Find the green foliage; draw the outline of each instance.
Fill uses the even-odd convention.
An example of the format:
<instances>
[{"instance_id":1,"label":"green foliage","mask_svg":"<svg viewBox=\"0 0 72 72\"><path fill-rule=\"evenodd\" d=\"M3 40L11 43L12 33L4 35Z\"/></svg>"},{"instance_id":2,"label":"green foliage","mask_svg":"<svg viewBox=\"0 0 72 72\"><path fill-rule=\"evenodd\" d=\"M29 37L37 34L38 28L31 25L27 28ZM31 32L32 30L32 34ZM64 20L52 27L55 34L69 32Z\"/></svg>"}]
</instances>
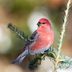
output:
<instances>
[{"instance_id":1,"label":"green foliage","mask_svg":"<svg viewBox=\"0 0 72 72\"><path fill-rule=\"evenodd\" d=\"M30 60L29 68L33 69L37 67L38 67L39 64L40 66L41 60L44 60L45 58L45 56L47 56L51 58L56 62L57 53L57 49L56 49L52 47L43 54L37 55L36 58L34 58L31 62ZM65 56L62 54L60 54L61 58L60 56L60 61L58 63L58 68L64 69L69 68L72 64L72 59L70 57L66 56ZM37 62L40 61L40 63Z\"/></svg>"},{"instance_id":2,"label":"green foliage","mask_svg":"<svg viewBox=\"0 0 72 72\"><path fill-rule=\"evenodd\" d=\"M8 28L9 28L16 33L18 37L25 41L27 41L25 40L29 38L25 35L25 33L19 30L14 26L10 23L8 24Z\"/></svg>"},{"instance_id":3,"label":"green foliage","mask_svg":"<svg viewBox=\"0 0 72 72\"><path fill-rule=\"evenodd\" d=\"M12 14L20 14L20 15L25 15L32 11L33 8L34 8L34 3L31 2L27 0L8 0L5 3L6 4L5 6L6 6L7 10L9 11L9 13L12 13ZM7 5L8 4L8 5Z\"/></svg>"}]
</instances>

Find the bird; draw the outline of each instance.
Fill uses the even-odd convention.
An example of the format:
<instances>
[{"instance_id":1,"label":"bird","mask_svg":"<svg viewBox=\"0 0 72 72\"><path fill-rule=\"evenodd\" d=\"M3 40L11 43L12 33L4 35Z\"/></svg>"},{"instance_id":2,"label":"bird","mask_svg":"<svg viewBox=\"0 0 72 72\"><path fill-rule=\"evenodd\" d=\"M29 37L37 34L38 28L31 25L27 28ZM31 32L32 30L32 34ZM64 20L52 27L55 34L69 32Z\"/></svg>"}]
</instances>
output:
<instances>
[{"instance_id":1,"label":"bird","mask_svg":"<svg viewBox=\"0 0 72 72\"><path fill-rule=\"evenodd\" d=\"M12 61L12 64L21 64L27 55L28 57L29 53L31 55L39 54L43 54L44 52L50 48L54 41L54 31L50 22L47 18L43 18L39 19L39 21L37 22L37 26L38 26L37 30L34 31L30 37L25 43L24 48L25 49L16 59Z\"/></svg>"}]
</instances>

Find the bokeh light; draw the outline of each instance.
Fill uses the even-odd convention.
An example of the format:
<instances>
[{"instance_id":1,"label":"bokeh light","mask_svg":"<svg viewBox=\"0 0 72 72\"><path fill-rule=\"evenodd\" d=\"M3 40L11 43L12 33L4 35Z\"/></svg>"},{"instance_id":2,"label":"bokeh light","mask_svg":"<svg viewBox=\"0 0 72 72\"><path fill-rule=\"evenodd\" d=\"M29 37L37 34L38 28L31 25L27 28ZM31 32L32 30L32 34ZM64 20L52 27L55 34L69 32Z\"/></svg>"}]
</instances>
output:
<instances>
[{"instance_id":1,"label":"bokeh light","mask_svg":"<svg viewBox=\"0 0 72 72\"><path fill-rule=\"evenodd\" d=\"M37 9L33 11L30 15L28 19L28 25L32 33L33 32L39 27L37 27L37 23L39 20L39 19L43 18L47 18L48 20L48 16L49 17L47 12L45 11L47 10L42 9L38 9L37 11Z\"/></svg>"},{"instance_id":2,"label":"bokeh light","mask_svg":"<svg viewBox=\"0 0 72 72\"><path fill-rule=\"evenodd\" d=\"M10 50L12 44L11 39L11 35L9 31L6 26L6 25L1 24L0 27L0 53L7 53L8 51L9 50Z\"/></svg>"}]
</instances>

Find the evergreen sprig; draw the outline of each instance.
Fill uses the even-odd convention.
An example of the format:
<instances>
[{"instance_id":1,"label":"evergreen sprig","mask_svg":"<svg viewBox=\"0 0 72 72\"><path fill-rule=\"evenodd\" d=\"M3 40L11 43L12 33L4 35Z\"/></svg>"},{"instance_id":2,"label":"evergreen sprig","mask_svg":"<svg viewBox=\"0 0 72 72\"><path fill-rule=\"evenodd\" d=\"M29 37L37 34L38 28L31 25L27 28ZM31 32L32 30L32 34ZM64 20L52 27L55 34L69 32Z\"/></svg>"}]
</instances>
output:
<instances>
[{"instance_id":1,"label":"evergreen sprig","mask_svg":"<svg viewBox=\"0 0 72 72\"><path fill-rule=\"evenodd\" d=\"M16 33L19 38L25 41L29 38L28 37L27 34L26 36L24 32L20 30L15 26L10 23L9 22L8 27L9 29Z\"/></svg>"}]
</instances>

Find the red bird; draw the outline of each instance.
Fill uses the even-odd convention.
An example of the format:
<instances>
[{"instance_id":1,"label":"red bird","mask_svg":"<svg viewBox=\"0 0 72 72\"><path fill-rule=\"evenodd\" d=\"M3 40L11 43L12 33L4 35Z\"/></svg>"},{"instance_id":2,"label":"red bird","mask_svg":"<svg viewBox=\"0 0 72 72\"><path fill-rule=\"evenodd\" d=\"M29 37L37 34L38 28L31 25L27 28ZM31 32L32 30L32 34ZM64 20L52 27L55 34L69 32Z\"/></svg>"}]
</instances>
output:
<instances>
[{"instance_id":1,"label":"red bird","mask_svg":"<svg viewBox=\"0 0 72 72\"><path fill-rule=\"evenodd\" d=\"M45 18L41 18L37 24L38 25L38 29L34 32L30 38L26 43L24 49L25 47L25 51L22 52L16 59L17 60L15 60L11 63L15 63L18 64L22 62L25 57L29 54L33 55L43 53L50 48L51 44L52 45L54 41L54 32L52 28L51 23L49 22L50 21Z\"/></svg>"}]
</instances>

